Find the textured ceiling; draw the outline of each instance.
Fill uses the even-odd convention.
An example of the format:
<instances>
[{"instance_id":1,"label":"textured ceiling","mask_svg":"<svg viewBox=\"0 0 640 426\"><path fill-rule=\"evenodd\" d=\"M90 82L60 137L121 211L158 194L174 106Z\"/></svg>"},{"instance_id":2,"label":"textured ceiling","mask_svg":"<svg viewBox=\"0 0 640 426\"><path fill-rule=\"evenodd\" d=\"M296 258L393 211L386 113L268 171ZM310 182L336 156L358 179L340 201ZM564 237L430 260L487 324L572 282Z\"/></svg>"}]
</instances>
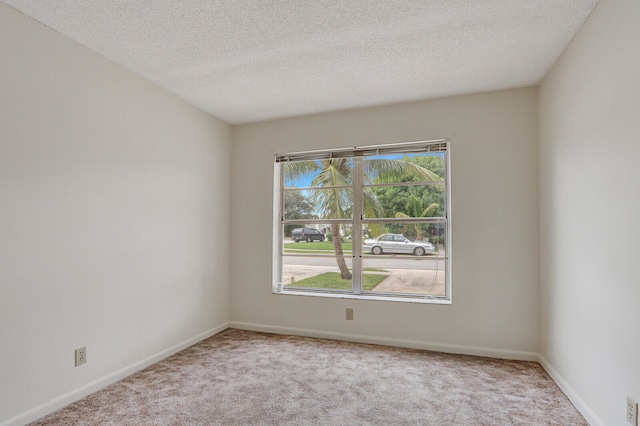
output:
<instances>
[{"instance_id":1,"label":"textured ceiling","mask_svg":"<svg viewBox=\"0 0 640 426\"><path fill-rule=\"evenodd\" d=\"M1 0L10 5L229 123L242 123L328 111L535 85L540 82L595 6L598 0L231 0Z\"/></svg>"}]
</instances>

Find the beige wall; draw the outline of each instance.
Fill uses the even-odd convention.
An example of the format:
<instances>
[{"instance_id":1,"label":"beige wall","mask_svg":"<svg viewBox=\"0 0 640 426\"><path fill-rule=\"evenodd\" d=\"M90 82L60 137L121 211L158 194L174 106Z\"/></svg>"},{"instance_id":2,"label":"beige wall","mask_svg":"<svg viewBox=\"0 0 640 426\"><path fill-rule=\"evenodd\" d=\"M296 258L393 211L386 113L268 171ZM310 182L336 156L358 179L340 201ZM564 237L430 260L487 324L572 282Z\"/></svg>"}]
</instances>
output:
<instances>
[{"instance_id":1,"label":"beige wall","mask_svg":"<svg viewBox=\"0 0 640 426\"><path fill-rule=\"evenodd\" d=\"M230 179L230 127L66 38L0 3L0 422L21 423L38 417L211 332L228 321L228 262ZM87 345L88 364L73 368L74 348Z\"/></svg>"},{"instance_id":2,"label":"beige wall","mask_svg":"<svg viewBox=\"0 0 640 426\"><path fill-rule=\"evenodd\" d=\"M232 212L231 308L233 325L247 328L298 333L501 356L535 358L538 348L537 159L536 152L537 88L524 89L320 115L233 127ZM453 304L449 306L395 302L363 301L302 296L275 295L271 293L272 237L273 154L290 151L411 141L451 137L452 187ZM355 321L344 321L345 307L355 308Z\"/></svg>"},{"instance_id":3,"label":"beige wall","mask_svg":"<svg viewBox=\"0 0 640 426\"><path fill-rule=\"evenodd\" d=\"M540 91L540 248L541 270L541 352L547 367L564 390L593 425L625 425L625 407L627 394L640 401L640 263L638 259L640 235L640 105L640 4L637 0L602 0L542 84Z\"/></svg>"}]
</instances>

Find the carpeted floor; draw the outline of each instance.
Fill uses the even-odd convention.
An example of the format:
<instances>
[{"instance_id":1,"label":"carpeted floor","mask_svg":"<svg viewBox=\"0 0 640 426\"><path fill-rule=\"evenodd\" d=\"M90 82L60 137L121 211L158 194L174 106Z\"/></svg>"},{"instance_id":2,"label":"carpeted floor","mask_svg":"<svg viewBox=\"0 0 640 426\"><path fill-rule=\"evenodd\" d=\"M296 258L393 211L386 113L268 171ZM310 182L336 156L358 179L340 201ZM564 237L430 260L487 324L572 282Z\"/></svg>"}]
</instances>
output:
<instances>
[{"instance_id":1,"label":"carpeted floor","mask_svg":"<svg viewBox=\"0 0 640 426\"><path fill-rule=\"evenodd\" d=\"M35 425L368 425L588 425L538 363L494 359L300 337L276 335L229 329L39 420Z\"/></svg>"}]
</instances>

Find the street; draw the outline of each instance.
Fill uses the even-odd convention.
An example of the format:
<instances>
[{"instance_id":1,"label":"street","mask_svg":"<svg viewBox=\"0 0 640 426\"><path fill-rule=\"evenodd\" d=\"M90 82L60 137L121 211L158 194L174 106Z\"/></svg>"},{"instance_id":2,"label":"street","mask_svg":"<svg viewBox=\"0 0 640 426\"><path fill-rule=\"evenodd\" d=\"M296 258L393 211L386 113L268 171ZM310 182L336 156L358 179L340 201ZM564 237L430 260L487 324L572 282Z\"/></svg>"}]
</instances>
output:
<instances>
[{"instance_id":1,"label":"street","mask_svg":"<svg viewBox=\"0 0 640 426\"><path fill-rule=\"evenodd\" d=\"M363 257L364 267L387 268L397 269L444 270L445 261L443 257L429 256L423 256L419 257L410 255L381 255L379 256L367 255ZM335 257L316 257L301 255L294 255L286 254L283 258L285 265L327 266L332 267L336 267L336 261ZM351 255L345 255L345 259L349 267L351 267Z\"/></svg>"}]
</instances>

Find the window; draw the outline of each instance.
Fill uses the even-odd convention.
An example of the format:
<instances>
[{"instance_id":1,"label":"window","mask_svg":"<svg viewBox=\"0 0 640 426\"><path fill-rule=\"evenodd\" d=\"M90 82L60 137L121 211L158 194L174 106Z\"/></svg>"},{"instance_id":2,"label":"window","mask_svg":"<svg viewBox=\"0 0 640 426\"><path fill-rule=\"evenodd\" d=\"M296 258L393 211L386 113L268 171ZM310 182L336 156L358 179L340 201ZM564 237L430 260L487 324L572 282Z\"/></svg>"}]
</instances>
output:
<instances>
[{"instance_id":1,"label":"window","mask_svg":"<svg viewBox=\"0 0 640 426\"><path fill-rule=\"evenodd\" d=\"M288 294L308 294L328 296L418 301L448 302L451 298L450 281L449 140L438 140L355 148L282 154L275 157L274 224L274 292Z\"/></svg>"}]
</instances>

